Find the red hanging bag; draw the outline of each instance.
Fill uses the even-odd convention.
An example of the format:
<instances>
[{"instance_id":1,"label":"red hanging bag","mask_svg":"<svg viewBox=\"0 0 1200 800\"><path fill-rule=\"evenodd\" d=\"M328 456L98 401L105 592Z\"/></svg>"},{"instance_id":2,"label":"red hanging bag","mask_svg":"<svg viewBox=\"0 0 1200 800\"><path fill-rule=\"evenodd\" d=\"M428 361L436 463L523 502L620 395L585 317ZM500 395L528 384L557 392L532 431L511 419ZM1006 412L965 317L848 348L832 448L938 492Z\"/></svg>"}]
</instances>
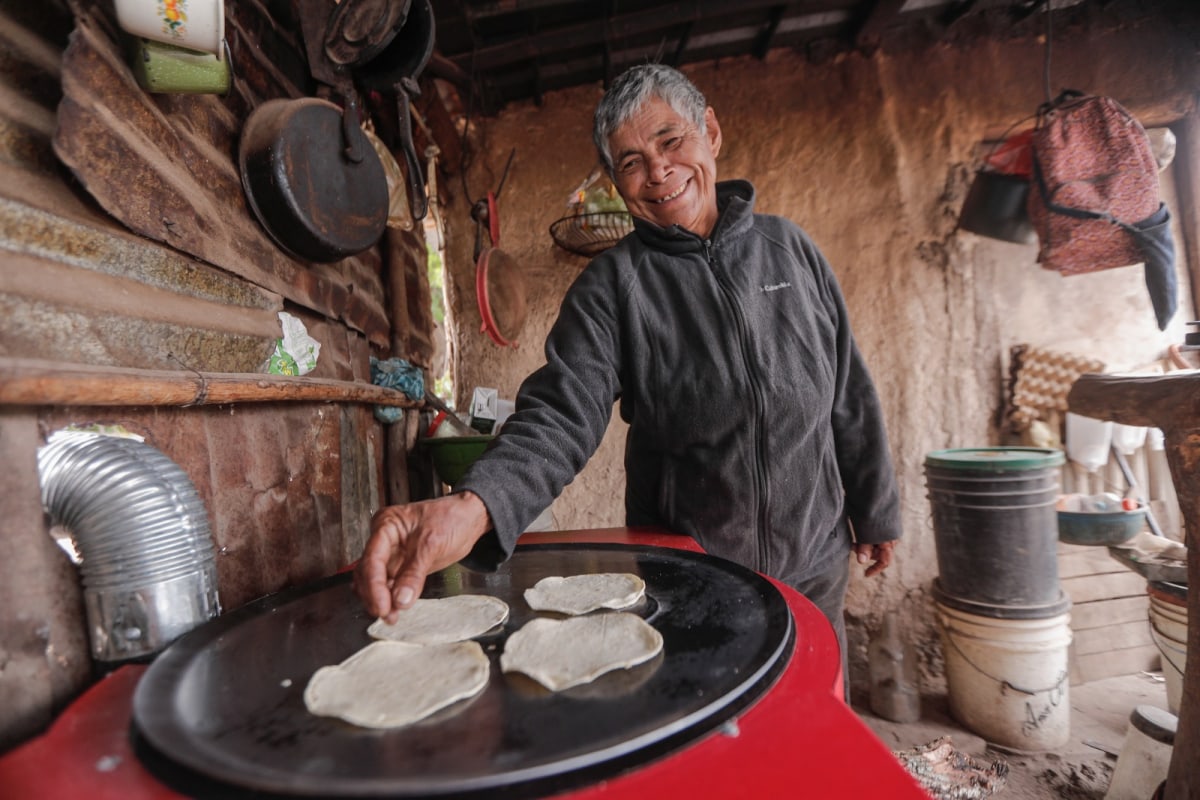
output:
<instances>
[{"instance_id":1,"label":"red hanging bag","mask_svg":"<svg viewBox=\"0 0 1200 800\"><path fill-rule=\"evenodd\" d=\"M1141 124L1112 98L1067 92L1040 110L1032 142L1035 191L1029 193L1028 211L1040 241L1038 260L1043 267L1068 275L1132 265L1144 261L1134 228L1160 210L1158 172L1149 141Z\"/></svg>"}]
</instances>

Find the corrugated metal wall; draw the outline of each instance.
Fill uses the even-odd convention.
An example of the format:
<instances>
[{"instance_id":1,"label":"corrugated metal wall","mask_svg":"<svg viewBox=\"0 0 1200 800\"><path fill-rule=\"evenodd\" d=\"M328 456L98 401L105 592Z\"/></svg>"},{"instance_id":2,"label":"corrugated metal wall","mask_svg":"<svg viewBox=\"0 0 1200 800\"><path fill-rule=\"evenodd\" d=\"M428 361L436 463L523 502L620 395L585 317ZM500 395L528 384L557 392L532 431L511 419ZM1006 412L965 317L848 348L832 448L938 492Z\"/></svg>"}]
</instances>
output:
<instances>
[{"instance_id":1,"label":"corrugated metal wall","mask_svg":"<svg viewBox=\"0 0 1200 800\"><path fill-rule=\"evenodd\" d=\"M277 312L285 309L303 319L323 347L314 377L369 383L368 355L389 355L390 343L428 342L428 333L412 336L407 303L424 290L424 244L412 235L389 234L380 247L333 265L294 262L271 244L245 210L234 159L237 134L247 112L266 98L305 93L307 76L286 3L230 3L227 31L240 74L238 87L228 97L143 95L116 54L116 32L100 3L0 3L0 363L34 360L60 366L69 377L73 365L215 373L261 372L280 332ZM0 691L0 752L43 728L60 708L94 679L76 572L47 535L36 471L36 450L49 432L71 423L112 422L142 435L186 470L208 507L215 541L222 607L229 611L257 596L328 574L357 557L381 494L385 431L363 404L296 402L187 407L0 405ZM183 197L178 224L201 238L165 244L153 231L139 230L124 201L136 197L146 218ZM234 186L202 183L173 156L170 141L185 142L208 161L203 166ZM153 153L168 180L156 186L141 183L145 153ZM224 246L235 229L257 241L249 251ZM401 425L392 448L401 458L416 428ZM68 170L55 150L74 162ZM73 125L62 124L69 105Z\"/></svg>"}]
</instances>

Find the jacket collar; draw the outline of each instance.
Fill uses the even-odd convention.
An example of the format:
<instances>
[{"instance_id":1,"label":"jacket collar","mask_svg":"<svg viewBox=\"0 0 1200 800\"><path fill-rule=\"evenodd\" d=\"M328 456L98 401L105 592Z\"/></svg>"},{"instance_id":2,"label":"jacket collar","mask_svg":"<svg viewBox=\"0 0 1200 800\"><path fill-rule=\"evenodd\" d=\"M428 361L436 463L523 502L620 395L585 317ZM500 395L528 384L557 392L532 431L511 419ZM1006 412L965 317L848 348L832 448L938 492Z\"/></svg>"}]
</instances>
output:
<instances>
[{"instance_id":1,"label":"jacket collar","mask_svg":"<svg viewBox=\"0 0 1200 800\"><path fill-rule=\"evenodd\" d=\"M752 226L755 195L754 187L749 181L741 180L719 181L716 186L719 216L711 238L712 243L720 243L745 233ZM706 241L696 234L677 225L664 228L643 219L634 217L634 227L637 237L648 247L670 253L694 252L703 248Z\"/></svg>"}]
</instances>

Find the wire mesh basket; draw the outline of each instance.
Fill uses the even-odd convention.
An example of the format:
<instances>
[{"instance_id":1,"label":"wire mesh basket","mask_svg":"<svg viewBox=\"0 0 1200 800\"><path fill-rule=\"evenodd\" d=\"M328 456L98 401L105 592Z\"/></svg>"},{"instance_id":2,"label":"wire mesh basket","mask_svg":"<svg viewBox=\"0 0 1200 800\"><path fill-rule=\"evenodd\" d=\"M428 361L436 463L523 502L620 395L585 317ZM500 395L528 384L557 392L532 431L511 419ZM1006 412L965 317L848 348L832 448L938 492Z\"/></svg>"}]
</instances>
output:
<instances>
[{"instance_id":1,"label":"wire mesh basket","mask_svg":"<svg viewBox=\"0 0 1200 800\"><path fill-rule=\"evenodd\" d=\"M577 214L564 217L554 222L550 227L550 232L555 243L564 249L575 254L591 257L613 246L622 238L634 229L631 215L625 211L607 211L603 212Z\"/></svg>"}]
</instances>

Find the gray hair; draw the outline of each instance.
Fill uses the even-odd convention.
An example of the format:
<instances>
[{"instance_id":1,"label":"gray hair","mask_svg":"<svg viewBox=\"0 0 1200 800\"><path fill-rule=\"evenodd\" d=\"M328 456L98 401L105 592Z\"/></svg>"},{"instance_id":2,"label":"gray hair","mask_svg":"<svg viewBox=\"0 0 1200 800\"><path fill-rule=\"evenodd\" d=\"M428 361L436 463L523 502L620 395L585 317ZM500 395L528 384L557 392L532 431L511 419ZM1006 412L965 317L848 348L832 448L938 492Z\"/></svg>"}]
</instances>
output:
<instances>
[{"instance_id":1,"label":"gray hair","mask_svg":"<svg viewBox=\"0 0 1200 800\"><path fill-rule=\"evenodd\" d=\"M662 64L643 64L632 67L617 77L597 106L594 117L593 140L605 169L611 174L614 168L608 138L622 125L626 123L651 96L656 96L666 102L681 116L695 124L702 133L706 130L705 119L706 99L696 86L680 71Z\"/></svg>"}]
</instances>

